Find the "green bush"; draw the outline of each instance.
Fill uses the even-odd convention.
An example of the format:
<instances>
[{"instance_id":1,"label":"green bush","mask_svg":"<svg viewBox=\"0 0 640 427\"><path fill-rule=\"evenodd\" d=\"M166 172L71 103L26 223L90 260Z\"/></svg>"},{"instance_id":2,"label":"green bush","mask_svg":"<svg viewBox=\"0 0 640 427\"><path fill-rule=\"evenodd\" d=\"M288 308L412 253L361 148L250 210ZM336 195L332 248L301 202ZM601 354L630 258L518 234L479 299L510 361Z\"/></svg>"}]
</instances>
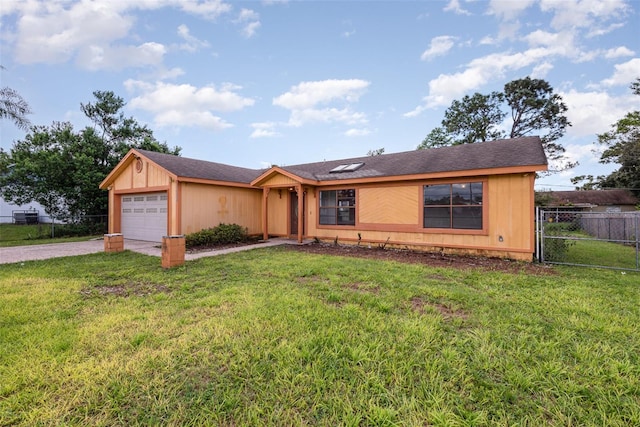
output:
<instances>
[{"instance_id":1,"label":"green bush","mask_svg":"<svg viewBox=\"0 0 640 427\"><path fill-rule=\"evenodd\" d=\"M55 225L53 229L53 233L55 237L70 237L85 236L98 235L106 233L106 223L76 223L74 224L69 224ZM41 238L47 238L51 236L44 233Z\"/></svg>"},{"instance_id":2,"label":"green bush","mask_svg":"<svg viewBox=\"0 0 640 427\"><path fill-rule=\"evenodd\" d=\"M544 260L548 262L567 262L568 253L570 246L574 245L576 241L572 241L562 237L558 238L550 237L544 238ZM555 234L558 236L560 234Z\"/></svg>"},{"instance_id":3,"label":"green bush","mask_svg":"<svg viewBox=\"0 0 640 427\"><path fill-rule=\"evenodd\" d=\"M219 245L243 242L248 239L248 231L246 228L236 224L226 224L222 223L216 227L204 229L197 232L186 235L185 240L186 247L208 246L213 245Z\"/></svg>"}]
</instances>

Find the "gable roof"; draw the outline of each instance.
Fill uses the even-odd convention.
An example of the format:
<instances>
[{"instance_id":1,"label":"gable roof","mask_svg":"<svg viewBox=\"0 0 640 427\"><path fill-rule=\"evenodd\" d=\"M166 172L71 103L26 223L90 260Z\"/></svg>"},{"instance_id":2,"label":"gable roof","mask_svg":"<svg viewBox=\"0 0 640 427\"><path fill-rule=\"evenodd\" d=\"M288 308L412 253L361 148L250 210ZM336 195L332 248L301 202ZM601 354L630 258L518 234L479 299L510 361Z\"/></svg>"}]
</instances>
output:
<instances>
[{"instance_id":1,"label":"gable roof","mask_svg":"<svg viewBox=\"0 0 640 427\"><path fill-rule=\"evenodd\" d=\"M167 154L144 150L135 150L144 156L169 172L179 177L208 180L248 184L265 171L239 167L207 161L188 158Z\"/></svg>"},{"instance_id":2,"label":"gable roof","mask_svg":"<svg viewBox=\"0 0 640 427\"><path fill-rule=\"evenodd\" d=\"M551 192L552 199L550 204L562 206L573 205L592 205L601 206L624 205L637 205L640 201L630 191L622 189L612 189L608 190L588 190L566 191L555 191Z\"/></svg>"},{"instance_id":3,"label":"gable roof","mask_svg":"<svg viewBox=\"0 0 640 427\"><path fill-rule=\"evenodd\" d=\"M307 180L320 181L336 181L350 179L426 174L444 172L526 166L534 170L546 170L547 160L539 137L526 137L524 138L510 139L421 150L414 150L405 152L305 164L281 167L283 170ZM354 171L335 173L329 172L341 165L365 163Z\"/></svg>"},{"instance_id":4,"label":"gable roof","mask_svg":"<svg viewBox=\"0 0 640 427\"><path fill-rule=\"evenodd\" d=\"M277 172L311 185L323 182L335 182L373 178L396 177L506 168L528 171L547 170L547 161L540 137L525 137L421 150L415 150L404 152L278 167L268 169L250 169L224 164L138 149L132 149L100 184L100 188L106 188L119 172L138 155L145 157L177 178L225 182L250 186L256 186ZM352 167L338 168L343 165Z\"/></svg>"}]
</instances>

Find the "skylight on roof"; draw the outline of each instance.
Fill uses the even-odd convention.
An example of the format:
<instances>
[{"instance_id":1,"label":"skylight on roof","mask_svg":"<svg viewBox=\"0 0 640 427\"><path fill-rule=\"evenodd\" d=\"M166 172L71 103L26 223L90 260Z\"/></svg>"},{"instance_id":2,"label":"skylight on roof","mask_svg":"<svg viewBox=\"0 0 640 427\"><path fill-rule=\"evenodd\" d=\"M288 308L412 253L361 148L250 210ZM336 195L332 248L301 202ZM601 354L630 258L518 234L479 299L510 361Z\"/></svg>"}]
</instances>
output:
<instances>
[{"instance_id":1,"label":"skylight on roof","mask_svg":"<svg viewBox=\"0 0 640 427\"><path fill-rule=\"evenodd\" d=\"M357 162L359 163L343 164L338 166L329 171L331 173L336 173L351 172L355 171L364 165L364 163L362 162Z\"/></svg>"}]
</instances>

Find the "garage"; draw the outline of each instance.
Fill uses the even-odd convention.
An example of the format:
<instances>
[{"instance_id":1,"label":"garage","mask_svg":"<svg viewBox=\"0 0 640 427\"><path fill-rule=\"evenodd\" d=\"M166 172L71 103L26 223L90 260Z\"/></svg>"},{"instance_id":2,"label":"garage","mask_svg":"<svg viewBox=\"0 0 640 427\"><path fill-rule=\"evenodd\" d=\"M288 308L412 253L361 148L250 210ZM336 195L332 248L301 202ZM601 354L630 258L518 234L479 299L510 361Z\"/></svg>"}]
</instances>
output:
<instances>
[{"instance_id":1,"label":"garage","mask_svg":"<svg viewBox=\"0 0 640 427\"><path fill-rule=\"evenodd\" d=\"M126 239L161 242L163 236L167 235L167 192L156 193L123 195L121 200L122 212L122 233Z\"/></svg>"}]
</instances>

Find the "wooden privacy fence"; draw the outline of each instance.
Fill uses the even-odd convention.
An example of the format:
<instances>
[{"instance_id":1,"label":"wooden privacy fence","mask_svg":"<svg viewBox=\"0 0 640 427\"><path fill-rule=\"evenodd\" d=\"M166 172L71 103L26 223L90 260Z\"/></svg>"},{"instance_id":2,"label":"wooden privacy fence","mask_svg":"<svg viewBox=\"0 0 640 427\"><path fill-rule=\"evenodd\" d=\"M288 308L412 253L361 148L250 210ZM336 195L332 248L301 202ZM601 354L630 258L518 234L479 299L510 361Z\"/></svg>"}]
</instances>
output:
<instances>
[{"instance_id":1,"label":"wooden privacy fence","mask_svg":"<svg viewBox=\"0 0 640 427\"><path fill-rule=\"evenodd\" d=\"M590 235L600 239L611 241L630 242L637 241L640 230L640 211L636 212L604 213L580 213L577 219L579 220L581 229Z\"/></svg>"}]
</instances>

